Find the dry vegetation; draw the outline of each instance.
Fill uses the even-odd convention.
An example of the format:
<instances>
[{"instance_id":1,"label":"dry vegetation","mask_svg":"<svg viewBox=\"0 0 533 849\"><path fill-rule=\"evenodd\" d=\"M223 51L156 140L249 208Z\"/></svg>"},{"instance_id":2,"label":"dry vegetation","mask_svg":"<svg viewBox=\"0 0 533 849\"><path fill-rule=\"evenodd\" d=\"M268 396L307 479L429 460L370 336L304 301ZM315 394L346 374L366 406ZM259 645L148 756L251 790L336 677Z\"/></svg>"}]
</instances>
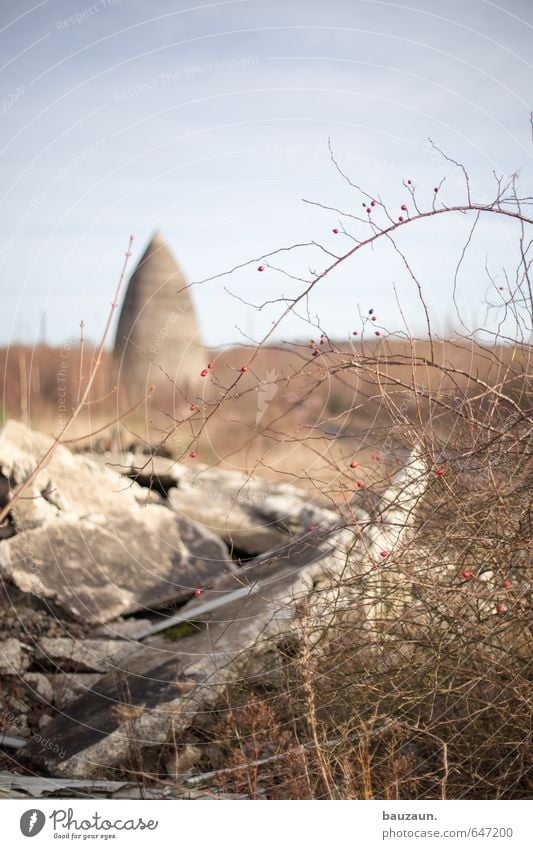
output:
<instances>
[{"instance_id":1,"label":"dry vegetation","mask_svg":"<svg viewBox=\"0 0 533 849\"><path fill-rule=\"evenodd\" d=\"M530 607L533 538L530 398L523 373L505 368L508 380L479 394L473 389L480 373L460 391L435 386L419 404L416 416L398 416L395 404L384 392L379 420L380 432L398 440L418 442L427 458L438 458L429 492L421 508L416 535L407 545L387 555L379 569L370 561L356 578L350 573L338 584L336 599L326 596L317 616L301 610L301 639L298 645L280 646L270 682L258 681L252 672L226 694L216 723L211 715L196 731L196 740L207 747L215 740L225 768L216 776L223 790L268 798L523 798L531 795L532 726L531 703L531 630ZM368 363L369 382L377 366ZM214 767L206 755L204 768ZM500 356L491 363L501 369Z\"/></svg>"}]
</instances>

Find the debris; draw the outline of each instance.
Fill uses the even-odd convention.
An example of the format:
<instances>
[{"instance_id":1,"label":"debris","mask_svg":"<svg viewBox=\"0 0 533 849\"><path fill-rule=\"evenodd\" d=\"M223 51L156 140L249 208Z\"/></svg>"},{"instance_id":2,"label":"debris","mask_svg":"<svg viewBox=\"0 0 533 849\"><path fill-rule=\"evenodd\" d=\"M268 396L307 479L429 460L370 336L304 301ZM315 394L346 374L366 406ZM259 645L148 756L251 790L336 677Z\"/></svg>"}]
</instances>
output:
<instances>
[{"instance_id":1,"label":"debris","mask_svg":"<svg viewBox=\"0 0 533 849\"><path fill-rule=\"evenodd\" d=\"M177 485L169 489L168 496L170 504L176 512L205 526L238 551L250 556L264 553L286 542L291 535L301 533L310 523L329 526L339 517L320 502L315 504L306 492L293 485L270 481L240 473L202 466L197 466L193 469L173 463L172 472Z\"/></svg>"},{"instance_id":2,"label":"debris","mask_svg":"<svg viewBox=\"0 0 533 849\"><path fill-rule=\"evenodd\" d=\"M81 640L66 638L44 638L38 640L36 658L42 664L57 670L79 672L98 672L103 673L113 667L121 654L131 649L131 642L105 639Z\"/></svg>"},{"instance_id":3,"label":"debris","mask_svg":"<svg viewBox=\"0 0 533 849\"><path fill-rule=\"evenodd\" d=\"M28 655L20 641L15 638L8 638L0 642L0 674L19 675L28 667L30 661Z\"/></svg>"},{"instance_id":4,"label":"debris","mask_svg":"<svg viewBox=\"0 0 533 849\"><path fill-rule=\"evenodd\" d=\"M33 594L52 603L70 617L100 624L126 613L160 607L188 599L197 585L210 586L216 578L235 569L226 548L219 538L205 528L175 514L165 506L156 504L139 505L138 497L142 490L136 483L126 484L123 478L82 455L74 455L60 445L47 467L38 474L28 501L19 501L14 512L15 535L0 543L0 575L24 592ZM0 470L16 483L24 478L34 463L33 451L41 454L52 440L13 422L8 422L0 434ZM53 491L54 511L39 513L38 503L51 500ZM31 522L27 526L20 516Z\"/></svg>"}]
</instances>

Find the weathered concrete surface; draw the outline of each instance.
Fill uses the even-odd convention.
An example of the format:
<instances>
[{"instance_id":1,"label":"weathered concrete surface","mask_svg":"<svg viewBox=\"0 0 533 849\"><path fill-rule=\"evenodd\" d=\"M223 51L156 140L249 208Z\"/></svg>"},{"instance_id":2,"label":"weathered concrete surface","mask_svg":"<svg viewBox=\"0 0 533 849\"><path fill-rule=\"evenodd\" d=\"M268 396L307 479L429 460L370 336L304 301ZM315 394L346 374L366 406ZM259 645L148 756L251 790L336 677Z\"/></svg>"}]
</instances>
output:
<instances>
[{"instance_id":1,"label":"weathered concrete surface","mask_svg":"<svg viewBox=\"0 0 533 849\"><path fill-rule=\"evenodd\" d=\"M73 454L66 446L58 446L46 467L37 475L36 480L17 503L13 511L18 532L31 529L66 514L78 517L94 514L106 515L110 511L120 511L137 506L145 492L138 486L126 484L120 476L85 455ZM19 422L8 420L0 430L0 474L9 480L13 487L26 479L52 442L51 437L31 430Z\"/></svg>"},{"instance_id":2,"label":"weathered concrete surface","mask_svg":"<svg viewBox=\"0 0 533 849\"><path fill-rule=\"evenodd\" d=\"M150 456L131 452L109 453L101 459L111 468L155 492L168 493L168 503L179 514L207 527L241 555L256 556L286 543L290 538L315 526L330 527L339 519L321 494L312 495L297 486L268 480L240 472L216 468L195 462L193 468L156 454ZM369 522L369 513L355 502L350 508L350 517L355 516L361 522Z\"/></svg>"},{"instance_id":3,"label":"weathered concrete surface","mask_svg":"<svg viewBox=\"0 0 533 849\"><path fill-rule=\"evenodd\" d=\"M187 599L197 587L211 586L216 577L234 568L221 541L204 529L178 519L165 507L150 505L144 508L125 510L119 515L109 515L106 522L99 518L74 521L58 520L3 541L0 547L0 573L23 591L51 601L72 617L83 617L86 622L106 622L125 613L161 607L174 601Z\"/></svg>"},{"instance_id":4,"label":"weathered concrete surface","mask_svg":"<svg viewBox=\"0 0 533 849\"><path fill-rule=\"evenodd\" d=\"M72 617L83 617L86 622L105 622L123 614L161 606L188 598L196 588L210 586L216 578L234 569L227 550L218 537L199 525L175 515L166 505L144 504L146 490L81 455L75 455L60 445L45 469L40 472L27 497L17 503L14 510L16 535L0 542L0 575L15 584L20 590L51 602ZM30 431L19 423L9 422L0 433L0 469L15 484L24 480L51 442L51 438Z\"/></svg>"},{"instance_id":5,"label":"weathered concrete surface","mask_svg":"<svg viewBox=\"0 0 533 849\"><path fill-rule=\"evenodd\" d=\"M53 688L48 676L39 672L25 672L23 682L27 689L29 698L33 702L43 703L49 705L53 704L54 694Z\"/></svg>"}]
</instances>

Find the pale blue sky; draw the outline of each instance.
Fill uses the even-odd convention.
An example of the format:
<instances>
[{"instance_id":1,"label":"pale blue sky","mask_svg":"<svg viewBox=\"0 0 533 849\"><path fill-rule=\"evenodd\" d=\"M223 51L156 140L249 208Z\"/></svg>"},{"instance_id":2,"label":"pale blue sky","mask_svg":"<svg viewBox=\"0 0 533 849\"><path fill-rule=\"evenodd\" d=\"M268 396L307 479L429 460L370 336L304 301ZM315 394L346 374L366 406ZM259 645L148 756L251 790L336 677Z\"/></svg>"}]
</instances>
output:
<instances>
[{"instance_id":1,"label":"pale blue sky","mask_svg":"<svg viewBox=\"0 0 533 849\"><path fill-rule=\"evenodd\" d=\"M532 153L528 114L531 107L533 8L526 0L481 0L413 0L413 4L381 0L288 0L227 2L111 0L27 3L3 3L0 12L1 77L1 204L0 277L3 299L0 323L0 342L38 339L40 316L45 313L48 342L59 342L75 334L82 317L89 336L96 337L104 321L129 232L136 234L135 259L153 230L160 229L192 281L204 278L282 245L314 239L335 250L348 240L331 235L337 216L301 203L304 197L359 213L360 195L343 183L328 161L328 135L351 179L388 200L395 211L405 198L401 180L411 177L418 185L422 204L431 203L433 186L447 171L428 154L428 137L467 165L481 199L491 196L491 170L507 173L521 168L525 192L531 195ZM423 331L424 324L414 288L397 258L382 248L363 254L319 285L309 307L333 337L357 327L357 307L374 307L390 330L402 326L393 291L394 282L412 330ZM231 297L224 287L255 303L297 290L273 272L258 274L252 269L195 289L194 296L206 342L212 345L242 340L239 329L260 337L278 313L280 307L256 313ZM454 315L450 295L454 269L469 221L437 219L411 226L400 238L424 286L437 328ZM459 281L459 297L466 322L484 323L485 255L495 272L515 260L514 227L492 220L483 224ZM277 338L309 334L296 317L285 324ZM313 254L290 258L290 269L301 274L318 259ZM463 198L461 186L450 179L442 197L450 204Z\"/></svg>"}]
</instances>

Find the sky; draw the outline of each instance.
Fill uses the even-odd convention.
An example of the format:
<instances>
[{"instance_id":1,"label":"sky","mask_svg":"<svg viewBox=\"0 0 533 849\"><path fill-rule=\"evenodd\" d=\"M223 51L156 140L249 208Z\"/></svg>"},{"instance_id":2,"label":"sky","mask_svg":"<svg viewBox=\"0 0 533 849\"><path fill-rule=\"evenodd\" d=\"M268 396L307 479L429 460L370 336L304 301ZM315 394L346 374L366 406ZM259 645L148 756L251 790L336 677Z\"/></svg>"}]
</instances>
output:
<instances>
[{"instance_id":1,"label":"sky","mask_svg":"<svg viewBox=\"0 0 533 849\"><path fill-rule=\"evenodd\" d=\"M532 84L533 5L525 0L466 0L397 2L393 0L229 0L225 2L116 0L13 2L0 4L1 87L0 344L46 341L54 345L77 337L80 318L85 321L87 337L97 339L104 325L129 234L135 234L133 265L155 229L160 230L189 278L205 342L211 347L261 338L281 313L279 298L297 295L303 284L271 268L259 275L256 261L234 274L200 282L278 248L315 241L336 255L351 247L350 235L332 234L341 224L354 236L369 227L332 210L365 217L361 193L345 181L329 160L328 138L340 166L352 182L385 201L395 217L408 198L403 181L412 179L421 208L431 208L434 187L445 177L438 201L451 205L466 200L459 172L433 153L428 138L468 169L474 197L485 203L494 193L494 176L519 171L524 194L530 194L533 148L529 118ZM397 231L397 243L422 286L434 329L443 334L493 325L498 315L497 285L517 262L516 224L489 216L481 221L456 280L455 269L474 219L457 213L413 223ZM335 339L361 327L360 315L374 309L383 328L423 333L426 321L416 286L401 257L384 241L361 251L316 285L304 314L289 316L274 333L277 340L308 337L308 316ZM323 267L328 254L317 248L303 248L275 260L296 278ZM496 282L489 285L486 266Z\"/></svg>"}]
</instances>

